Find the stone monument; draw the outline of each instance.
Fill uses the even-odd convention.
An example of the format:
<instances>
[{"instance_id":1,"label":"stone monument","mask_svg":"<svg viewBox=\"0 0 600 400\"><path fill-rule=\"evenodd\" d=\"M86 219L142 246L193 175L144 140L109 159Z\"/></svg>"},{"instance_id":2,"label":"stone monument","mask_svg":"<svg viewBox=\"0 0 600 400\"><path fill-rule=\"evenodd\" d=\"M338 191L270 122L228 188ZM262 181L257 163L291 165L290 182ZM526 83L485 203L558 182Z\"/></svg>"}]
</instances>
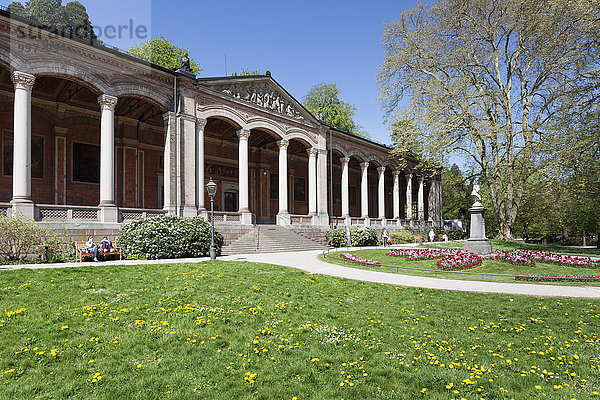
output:
<instances>
[{"instance_id":1,"label":"stone monument","mask_svg":"<svg viewBox=\"0 0 600 400\"><path fill-rule=\"evenodd\" d=\"M470 237L464 245L464 250L479 255L487 255L492 253L492 245L485 235L485 227L484 212L485 210L481 202L480 187L479 185L475 184L471 195L475 198L475 202L469 210L471 214L470 233Z\"/></svg>"}]
</instances>

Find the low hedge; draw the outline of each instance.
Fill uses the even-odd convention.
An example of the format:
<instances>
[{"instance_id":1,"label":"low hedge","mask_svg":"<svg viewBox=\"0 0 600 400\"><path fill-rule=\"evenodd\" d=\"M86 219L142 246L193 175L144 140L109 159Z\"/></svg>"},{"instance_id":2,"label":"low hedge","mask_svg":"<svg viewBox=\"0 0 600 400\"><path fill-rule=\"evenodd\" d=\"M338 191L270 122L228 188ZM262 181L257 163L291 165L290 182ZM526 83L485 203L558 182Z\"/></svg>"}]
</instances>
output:
<instances>
[{"instance_id":1,"label":"low hedge","mask_svg":"<svg viewBox=\"0 0 600 400\"><path fill-rule=\"evenodd\" d=\"M400 244L413 243L414 241L414 236L412 232L407 230L403 230L405 231L391 231L390 234L389 238L391 243L394 244Z\"/></svg>"},{"instance_id":2,"label":"low hedge","mask_svg":"<svg viewBox=\"0 0 600 400\"><path fill-rule=\"evenodd\" d=\"M137 219L119 229L118 242L124 252L129 257L151 259L183 258L209 256L211 241L211 226L206 220L200 217L189 218L174 216L159 216L147 219ZM217 254L220 254L223 242L223 235L215 228L215 246Z\"/></svg>"}]
</instances>

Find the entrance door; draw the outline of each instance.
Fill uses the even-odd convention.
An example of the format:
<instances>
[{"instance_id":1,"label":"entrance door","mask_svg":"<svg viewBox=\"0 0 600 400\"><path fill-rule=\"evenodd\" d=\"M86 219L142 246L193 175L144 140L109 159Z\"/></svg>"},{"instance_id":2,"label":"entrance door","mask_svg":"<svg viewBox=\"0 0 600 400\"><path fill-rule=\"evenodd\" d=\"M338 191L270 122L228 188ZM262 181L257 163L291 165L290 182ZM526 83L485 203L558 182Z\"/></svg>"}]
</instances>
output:
<instances>
[{"instance_id":1,"label":"entrance door","mask_svg":"<svg viewBox=\"0 0 600 400\"><path fill-rule=\"evenodd\" d=\"M238 193L233 191L226 191L224 194L224 211L229 212L237 212L238 210Z\"/></svg>"}]
</instances>

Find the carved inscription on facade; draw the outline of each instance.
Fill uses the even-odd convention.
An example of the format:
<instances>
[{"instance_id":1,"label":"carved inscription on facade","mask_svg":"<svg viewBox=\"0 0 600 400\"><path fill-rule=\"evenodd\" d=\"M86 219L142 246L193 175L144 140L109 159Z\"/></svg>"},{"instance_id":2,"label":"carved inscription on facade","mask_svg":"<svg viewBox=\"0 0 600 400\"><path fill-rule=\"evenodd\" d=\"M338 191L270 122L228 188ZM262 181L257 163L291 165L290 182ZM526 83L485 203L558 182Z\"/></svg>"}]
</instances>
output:
<instances>
[{"instance_id":1,"label":"carved inscription on facade","mask_svg":"<svg viewBox=\"0 0 600 400\"><path fill-rule=\"evenodd\" d=\"M274 90L266 84L256 84L233 84L216 88L220 91L234 98L247 101L259 106L298 120L304 120L304 118L297 109L278 92Z\"/></svg>"},{"instance_id":2,"label":"carved inscription on facade","mask_svg":"<svg viewBox=\"0 0 600 400\"><path fill-rule=\"evenodd\" d=\"M224 177L229 178L239 178L239 171L237 168L231 167L212 164L205 164L205 174L212 176Z\"/></svg>"}]
</instances>

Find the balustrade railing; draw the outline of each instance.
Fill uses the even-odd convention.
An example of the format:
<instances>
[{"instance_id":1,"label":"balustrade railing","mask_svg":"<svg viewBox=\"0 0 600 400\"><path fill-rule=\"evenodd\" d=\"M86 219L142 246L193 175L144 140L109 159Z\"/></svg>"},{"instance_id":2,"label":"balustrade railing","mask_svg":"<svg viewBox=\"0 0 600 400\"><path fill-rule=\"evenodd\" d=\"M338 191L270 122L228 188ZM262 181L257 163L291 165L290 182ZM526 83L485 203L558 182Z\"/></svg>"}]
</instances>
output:
<instances>
[{"instance_id":1,"label":"balustrade railing","mask_svg":"<svg viewBox=\"0 0 600 400\"><path fill-rule=\"evenodd\" d=\"M119 211L121 221L130 221L136 219L141 219L139 218L145 219L167 214L165 210L138 209L136 208L120 208Z\"/></svg>"},{"instance_id":2,"label":"balustrade railing","mask_svg":"<svg viewBox=\"0 0 600 400\"><path fill-rule=\"evenodd\" d=\"M99 208L97 207L62 205L37 205L36 219L40 221L45 221L49 220L58 221L80 220L91 221L99 221Z\"/></svg>"},{"instance_id":3,"label":"balustrade railing","mask_svg":"<svg viewBox=\"0 0 600 400\"><path fill-rule=\"evenodd\" d=\"M238 225L241 221L241 214L236 212L231 212L215 211L214 214L214 222L217 223L238 223ZM209 211L208 216L209 222L211 217L211 216Z\"/></svg>"},{"instance_id":4,"label":"balustrade railing","mask_svg":"<svg viewBox=\"0 0 600 400\"><path fill-rule=\"evenodd\" d=\"M0 203L0 217L9 216L10 214L11 204L9 203Z\"/></svg>"},{"instance_id":5,"label":"balustrade railing","mask_svg":"<svg viewBox=\"0 0 600 400\"><path fill-rule=\"evenodd\" d=\"M298 224L311 224L312 222L313 217L309 215L290 215L291 225Z\"/></svg>"}]
</instances>

